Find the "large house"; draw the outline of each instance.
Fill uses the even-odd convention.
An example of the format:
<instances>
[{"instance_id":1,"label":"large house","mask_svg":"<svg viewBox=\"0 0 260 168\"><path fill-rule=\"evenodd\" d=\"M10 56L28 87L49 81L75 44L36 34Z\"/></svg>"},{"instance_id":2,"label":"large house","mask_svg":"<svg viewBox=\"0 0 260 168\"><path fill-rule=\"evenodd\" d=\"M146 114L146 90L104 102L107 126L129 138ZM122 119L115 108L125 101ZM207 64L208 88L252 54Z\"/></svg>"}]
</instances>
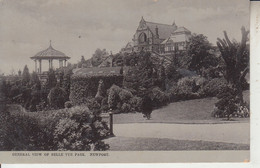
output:
<instances>
[{"instance_id":1,"label":"large house","mask_svg":"<svg viewBox=\"0 0 260 168\"><path fill-rule=\"evenodd\" d=\"M133 52L133 51L138 52L142 50L147 51L149 51L161 54L166 53L173 52L177 50L186 50L187 44L188 44L191 33L187 28L183 27L178 27L175 23L175 22L171 25L166 24L156 23L145 21L143 17L139 23L139 25L133 37L132 42L127 43L127 45L123 48L122 48L121 52L128 52L126 53Z\"/></svg>"}]
</instances>

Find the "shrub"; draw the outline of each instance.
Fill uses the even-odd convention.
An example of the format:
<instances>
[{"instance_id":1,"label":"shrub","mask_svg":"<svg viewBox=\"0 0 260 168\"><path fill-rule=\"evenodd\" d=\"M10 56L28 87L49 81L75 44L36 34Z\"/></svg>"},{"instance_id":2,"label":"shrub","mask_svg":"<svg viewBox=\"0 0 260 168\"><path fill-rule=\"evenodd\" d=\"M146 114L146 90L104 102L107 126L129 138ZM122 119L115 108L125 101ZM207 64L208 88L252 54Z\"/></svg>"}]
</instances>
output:
<instances>
[{"instance_id":1,"label":"shrub","mask_svg":"<svg viewBox=\"0 0 260 168\"><path fill-rule=\"evenodd\" d=\"M114 85L109 89L108 98L108 104L109 108L115 109L116 108L118 103L119 103L120 98L118 94L120 93L121 89L121 88L115 85Z\"/></svg>"},{"instance_id":2,"label":"shrub","mask_svg":"<svg viewBox=\"0 0 260 168\"><path fill-rule=\"evenodd\" d=\"M227 84L226 80L223 78L216 78L212 79L206 82L202 87L201 92L204 92L202 93L206 96L210 96L210 97L214 96L218 96L217 95L221 89L223 89Z\"/></svg>"},{"instance_id":3,"label":"shrub","mask_svg":"<svg viewBox=\"0 0 260 168\"><path fill-rule=\"evenodd\" d=\"M135 96L133 97L129 100L130 105L132 106L133 110L137 111L141 111L142 102L142 98Z\"/></svg>"},{"instance_id":4,"label":"shrub","mask_svg":"<svg viewBox=\"0 0 260 168\"><path fill-rule=\"evenodd\" d=\"M33 113L22 112L10 114L6 110L4 113L0 113L1 126L0 133L1 131L0 140L0 149L3 150L42 150L50 150L54 151L59 150L90 150L92 145L94 145L94 150L106 150L110 147L100 140L106 138L109 134L109 130L107 124L101 120L99 116L94 114L85 106L77 106L69 109L56 110Z\"/></svg>"},{"instance_id":5,"label":"shrub","mask_svg":"<svg viewBox=\"0 0 260 168\"><path fill-rule=\"evenodd\" d=\"M64 105L65 107L66 108L71 108L73 106L71 101L67 101L67 103L66 101Z\"/></svg>"},{"instance_id":6,"label":"shrub","mask_svg":"<svg viewBox=\"0 0 260 168\"><path fill-rule=\"evenodd\" d=\"M123 78L123 76L119 75L121 76L97 76L99 77L91 76L86 77L78 76L73 76L71 80L70 95L69 97L70 99L75 105L82 104L86 103L86 100L90 97L95 97L96 93L97 95L98 88L98 84L100 80L102 80L104 85L102 90L106 90L110 88L113 84L115 84L119 86L122 86Z\"/></svg>"},{"instance_id":7,"label":"shrub","mask_svg":"<svg viewBox=\"0 0 260 168\"><path fill-rule=\"evenodd\" d=\"M150 97L152 101L152 106L156 108L163 106L169 103L169 96L162 91L161 91L159 87L154 87L156 88L153 88L151 93L150 96Z\"/></svg>"},{"instance_id":8,"label":"shrub","mask_svg":"<svg viewBox=\"0 0 260 168\"><path fill-rule=\"evenodd\" d=\"M64 104L66 100L66 93L63 89L59 87L54 87L56 88L52 88L49 93L48 95L48 99L50 106L56 109L64 108Z\"/></svg>"},{"instance_id":9,"label":"shrub","mask_svg":"<svg viewBox=\"0 0 260 168\"><path fill-rule=\"evenodd\" d=\"M200 98L203 96L201 95L200 95L198 91L202 84L204 80L199 77L186 77L182 78L178 81L176 86L173 86L171 90L170 91L170 100L173 101L186 100Z\"/></svg>"},{"instance_id":10,"label":"shrub","mask_svg":"<svg viewBox=\"0 0 260 168\"><path fill-rule=\"evenodd\" d=\"M123 103L123 104L121 108L121 112L126 113L133 111L132 110L131 105L127 103Z\"/></svg>"},{"instance_id":11,"label":"shrub","mask_svg":"<svg viewBox=\"0 0 260 168\"><path fill-rule=\"evenodd\" d=\"M237 96L237 91L234 89L228 86L227 86L223 88L222 88L217 96L218 100L215 105L218 109L221 114L220 115L220 116L227 117L228 121L234 112L235 113L238 109L239 100Z\"/></svg>"},{"instance_id":12,"label":"shrub","mask_svg":"<svg viewBox=\"0 0 260 168\"><path fill-rule=\"evenodd\" d=\"M119 97L122 102L126 102L127 101L134 96L132 94L130 91L123 89L121 89L119 93Z\"/></svg>"}]
</instances>

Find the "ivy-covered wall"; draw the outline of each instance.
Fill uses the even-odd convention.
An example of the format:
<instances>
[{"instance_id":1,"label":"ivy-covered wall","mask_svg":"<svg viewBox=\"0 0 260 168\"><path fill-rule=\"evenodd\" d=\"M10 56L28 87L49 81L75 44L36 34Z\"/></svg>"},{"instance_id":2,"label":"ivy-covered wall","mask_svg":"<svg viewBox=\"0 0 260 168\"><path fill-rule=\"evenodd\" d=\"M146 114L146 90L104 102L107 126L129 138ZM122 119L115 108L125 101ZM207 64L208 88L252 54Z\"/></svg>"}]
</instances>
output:
<instances>
[{"instance_id":1,"label":"ivy-covered wall","mask_svg":"<svg viewBox=\"0 0 260 168\"><path fill-rule=\"evenodd\" d=\"M122 87L123 80L123 76L121 75L117 75L111 76L112 75L108 76L73 76L71 80L70 93L69 99L72 101L74 105L76 104L80 104L85 103L88 97L93 97L96 95L100 79L101 80L103 80L105 90L109 89L113 84L118 85L116 86Z\"/></svg>"}]
</instances>

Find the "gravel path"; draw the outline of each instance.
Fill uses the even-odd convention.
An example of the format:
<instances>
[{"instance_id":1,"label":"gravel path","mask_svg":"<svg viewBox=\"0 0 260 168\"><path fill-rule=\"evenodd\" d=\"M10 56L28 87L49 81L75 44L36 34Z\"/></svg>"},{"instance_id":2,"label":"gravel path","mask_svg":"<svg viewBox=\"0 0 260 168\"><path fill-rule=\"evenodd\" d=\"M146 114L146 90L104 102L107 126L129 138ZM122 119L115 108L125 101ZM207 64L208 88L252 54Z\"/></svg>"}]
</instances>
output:
<instances>
[{"instance_id":1,"label":"gravel path","mask_svg":"<svg viewBox=\"0 0 260 168\"><path fill-rule=\"evenodd\" d=\"M227 143L246 144L250 144L250 123L242 123L220 124L175 124L153 123L135 123L133 124L114 124L114 132L115 136L119 137L123 137L156 138L163 138L179 140L200 140L204 141L223 142Z\"/></svg>"}]
</instances>

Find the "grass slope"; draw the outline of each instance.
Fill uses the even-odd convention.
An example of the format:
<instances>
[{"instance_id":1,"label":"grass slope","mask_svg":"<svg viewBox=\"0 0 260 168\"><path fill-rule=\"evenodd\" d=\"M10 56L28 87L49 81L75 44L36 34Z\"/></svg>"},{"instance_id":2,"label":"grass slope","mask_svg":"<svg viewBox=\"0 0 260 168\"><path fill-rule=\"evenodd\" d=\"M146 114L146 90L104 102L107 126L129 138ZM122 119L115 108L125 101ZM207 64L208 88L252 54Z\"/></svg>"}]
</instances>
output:
<instances>
[{"instance_id":1,"label":"grass slope","mask_svg":"<svg viewBox=\"0 0 260 168\"><path fill-rule=\"evenodd\" d=\"M119 137L114 137L106 140L104 141L110 145L110 150L113 151L140 151L171 150L249 150L251 146L244 144L225 143L219 142L200 141L180 140L176 140L161 138L139 138Z\"/></svg>"},{"instance_id":2,"label":"grass slope","mask_svg":"<svg viewBox=\"0 0 260 168\"><path fill-rule=\"evenodd\" d=\"M115 114L114 117L114 123L116 124L127 123L141 123L145 122L166 123L221 123L226 122L228 121L223 121L223 119L217 119L213 117L211 117L211 113L217 100L217 98L213 97L209 97L211 98L198 99L183 101L171 103L163 108L157 109L152 112L152 118L151 120L147 120L143 117L141 113L137 113ZM245 101L249 102L249 91L245 91L244 93L244 97ZM236 118L232 120L239 121L239 122L244 121L248 122L249 120L248 118L244 119L240 118Z\"/></svg>"}]
</instances>

